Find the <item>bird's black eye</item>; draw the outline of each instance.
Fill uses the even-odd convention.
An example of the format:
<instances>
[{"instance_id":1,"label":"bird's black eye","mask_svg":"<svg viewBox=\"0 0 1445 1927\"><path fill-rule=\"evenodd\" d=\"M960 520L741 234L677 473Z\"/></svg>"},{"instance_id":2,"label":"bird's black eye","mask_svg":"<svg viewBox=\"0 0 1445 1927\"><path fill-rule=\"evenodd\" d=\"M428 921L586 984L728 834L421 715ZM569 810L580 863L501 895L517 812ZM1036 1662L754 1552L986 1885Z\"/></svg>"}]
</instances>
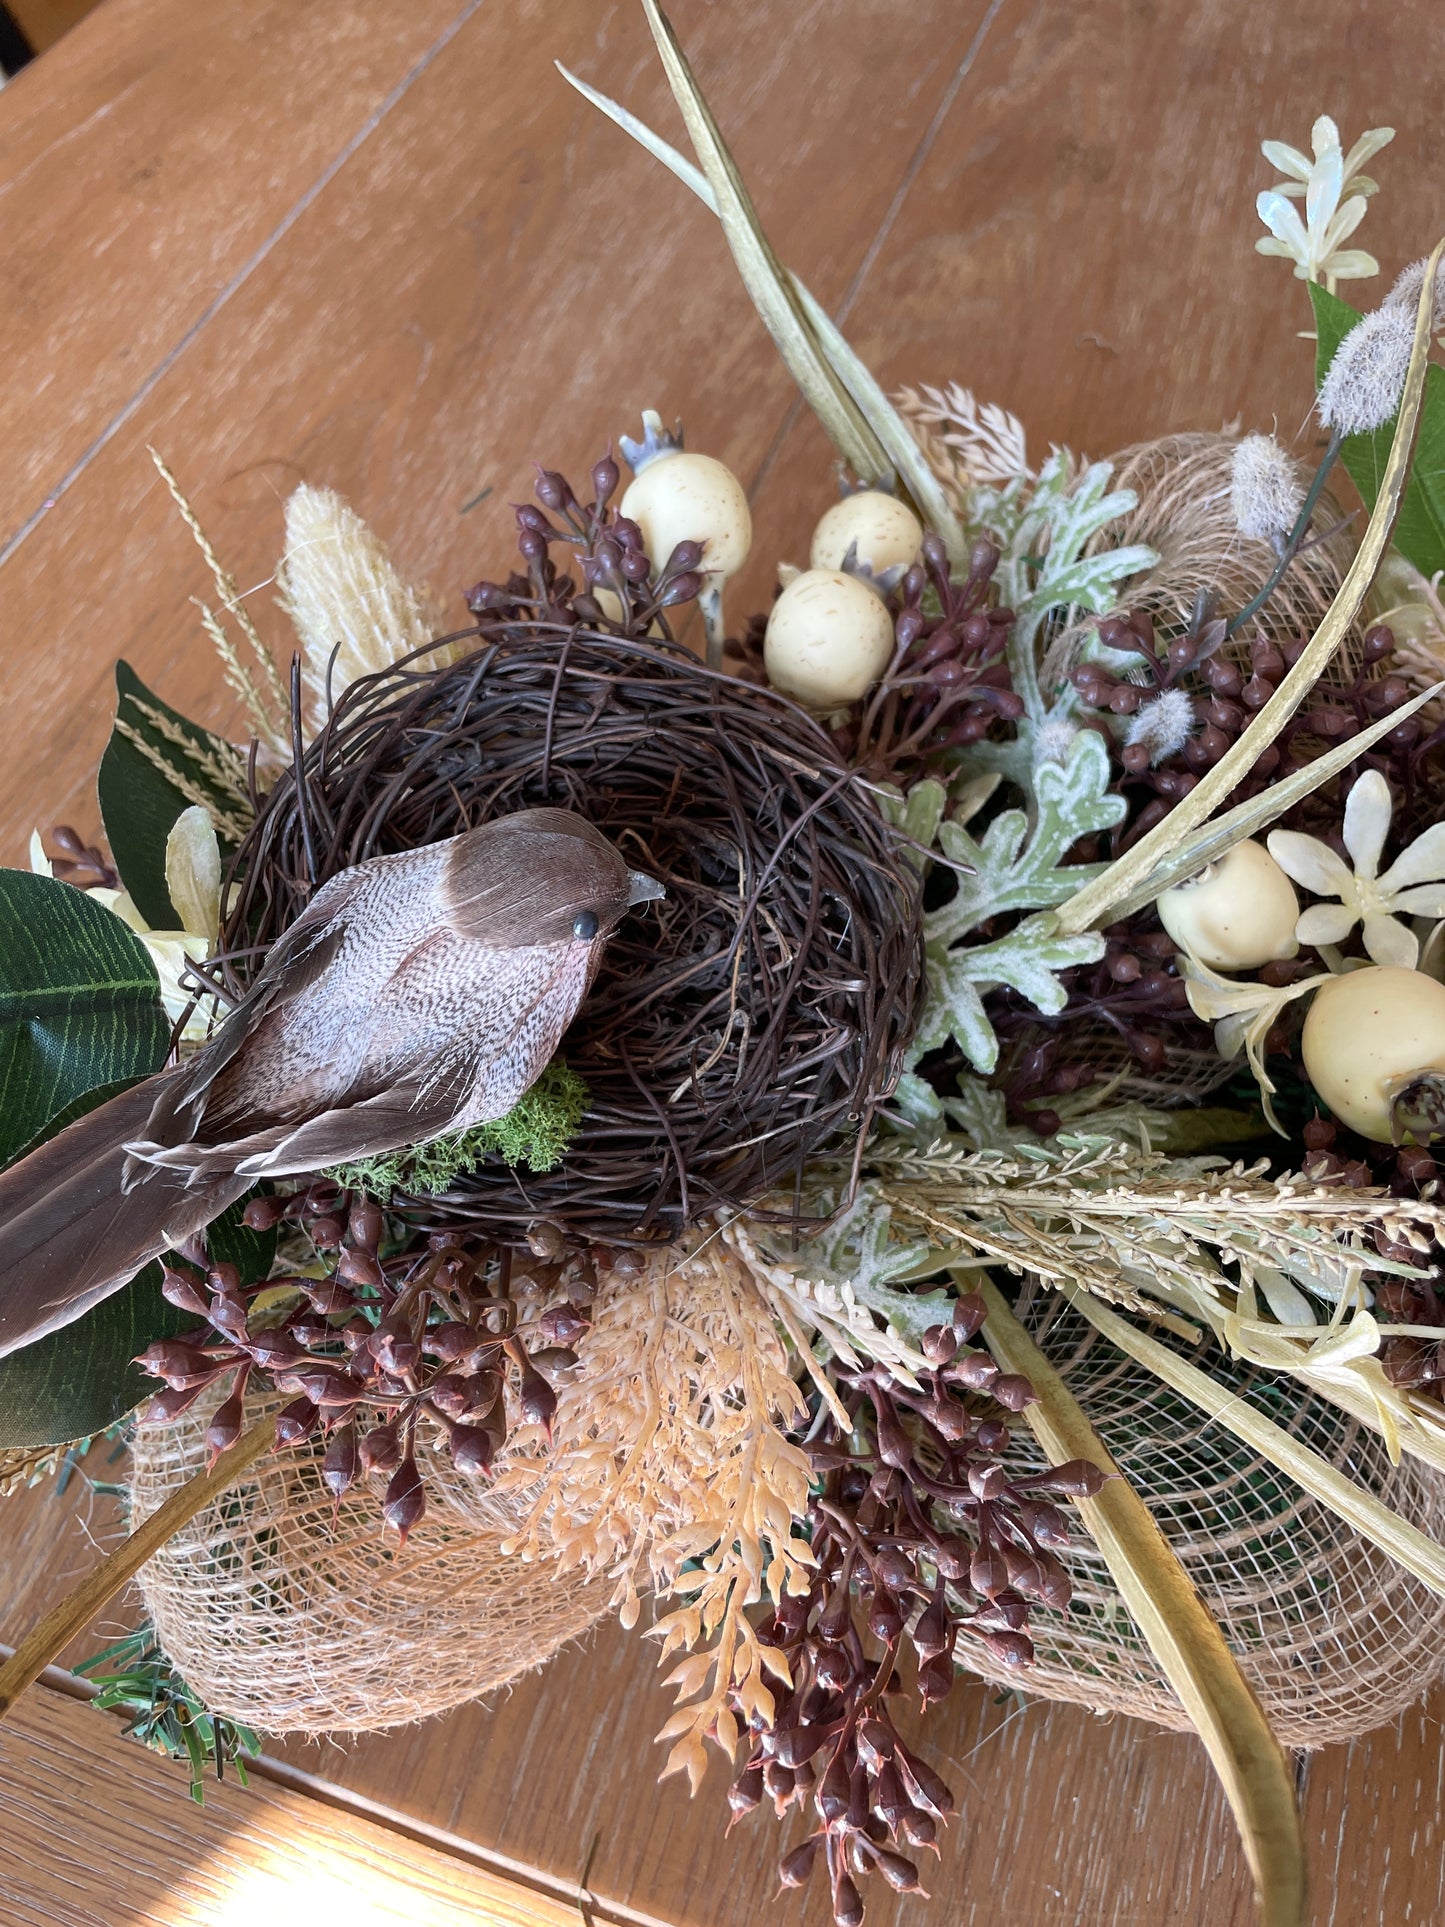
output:
<instances>
[{"instance_id":1,"label":"bird's black eye","mask_svg":"<svg viewBox=\"0 0 1445 1927\"><path fill-rule=\"evenodd\" d=\"M578 914L574 921L573 928L574 937L584 940L590 940L597 935L599 927L599 919L593 911L585 910Z\"/></svg>"}]
</instances>

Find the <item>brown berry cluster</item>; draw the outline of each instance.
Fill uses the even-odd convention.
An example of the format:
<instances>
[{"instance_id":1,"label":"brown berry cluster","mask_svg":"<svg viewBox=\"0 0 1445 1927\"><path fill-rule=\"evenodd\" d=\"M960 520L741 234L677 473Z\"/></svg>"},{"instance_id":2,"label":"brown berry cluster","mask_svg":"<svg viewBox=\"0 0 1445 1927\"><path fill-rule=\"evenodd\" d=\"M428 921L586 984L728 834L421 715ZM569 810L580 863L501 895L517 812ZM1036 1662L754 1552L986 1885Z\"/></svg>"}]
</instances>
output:
<instances>
[{"instance_id":1,"label":"brown berry cluster","mask_svg":"<svg viewBox=\"0 0 1445 1927\"><path fill-rule=\"evenodd\" d=\"M864 1917L858 1881L875 1872L898 1893L922 1893L914 1852L937 1847L938 1827L956 1810L952 1792L896 1729L889 1699L903 1689L898 1663L911 1648L924 1710L949 1696L971 1640L983 1643L995 1661L1023 1669L1034 1656L1027 1630L1031 1600L1061 1610L1070 1602L1070 1581L1053 1548L1068 1543L1068 1523L1053 1498L1096 1493L1104 1479L1098 1468L1080 1461L1034 1475L1017 1475L1002 1462L1011 1437L1004 1416L1035 1401L1027 1379L1001 1372L987 1354L968 1345L984 1322L984 1301L971 1293L957 1303L952 1324L927 1331L921 1346L934 1365L913 1391L879 1368L839 1374L839 1389L852 1418L847 1436L829 1422L809 1450L819 1483L807 1517L816 1566L809 1592L779 1599L759 1635L786 1655L791 1685L779 1688L771 1724L753 1726L749 1759L728 1793L734 1821L770 1798L778 1814L811 1803L819 1825L779 1866L784 1887L801 1887L820 1863L825 1868L837 1927L852 1927Z\"/></svg>"},{"instance_id":2,"label":"brown berry cluster","mask_svg":"<svg viewBox=\"0 0 1445 1927\"><path fill-rule=\"evenodd\" d=\"M465 599L485 635L533 625L577 625L627 637L669 636L665 611L695 600L702 586L700 544L688 540L678 544L660 571L654 574L638 524L609 507L622 479L618 465L609 452L591 470L592 500L583 505L563 475L539 467L535 492L538 504L514 504L523 572L512 572L505 584L483 580L467 591ZM580 578L558 571L549 551L557 544L574 549Z\"/></svg>"},{"instance_id":3,"label":"brown berry cluster","mask_svg":"<svg viewBox=\"0 0 1445 1927\"><path fill-rule=\"evenodd\" d=\"M1194 723L1182 747L1155 761L1144 743L1110 742L1119 770L1119 786L1132 805L1117 847L1124 850L1148 832L1222 758L1304 652L1308 637L1277 641L1261 633L1249 644L1247 661L1222 650L1223 624L1216 619L1170 642L1157 639L1150 616L1136 611L1101 619L1097 632L1105 646L1137 653L1151 680L1139 685L1098 663L1082 663L1070 673L1075 687L1089 708L1131 719L1158 689L1175 688L1189 697ZM1258 759L1229 798L1230 804L1246 800L1410 700L1411 685L1388 665L1395 646L1391 630L1378 624L1363 638L1357 670L1348 686L1319 685ZM1382 769L1398 795L1408 799L1417 786L1420 754L1426 748L1424 727L1418 716L1406 719L1364 755L1365 766ZM1337 824L1343 797L1361 769L1354 765L1281 820L1298 829Z\"/></svg>"},{"instance_id":4,"label":"brown berry cluster","mask_svg":"<svg viewBox=\"0 0 1445 1927\"><path fill-rule=\"evenodd\" d=\"M214 1456L241 1434L246 1388L258 1380L292 1396L275 1420L278 1446L324 1434L323 1481L338 1499L365 1474L385 1479L382 1514L403 1540L424 1514L427 1496L416 1460L417 1428L427 1422L444 1441L456 1466L472 1476L485 1476L507 1435L509 1399L521 1419L550 1429L557 1397L548 1378L577 1364L571 1346L585 1327L596 1278L595 1258L562 1256L561 1241L540 1230L535 1261L521 1267L511 1251L435 1233L390 1252L387 1219L373 1201L320 1181L288 1198L254 1197L244 1218L251 1230L289 1229L322 1263L245 1288L235 1267L192 1250L194 1261L164 1267L163 1290L170 1303L202 1320L203 1329L150 1345L137 1362L168 1386L149 1407L153 1422L177 1417L228 1374L232 1389L209 1421L207 1445ZM254 1304L261 1294L284 1308L274 1316Z\"/></svg>"},{"instance_id":5,"label":"brown berry cluster","mask_svg":"<svg viewBox=\"0 0 1445 1927\"><path fill-rule=\"evenodd\" d=\"M940 761L947 763L958 749L982 740L997 723L1017 721L1024 705L1011 686L1006 655L1014 612L989 603L1000 551L987 540L975 544L964 579L953 580L942 539L930 532L923 539L920 557L886 599L894 616L897 643L894 659L878 685L830 728L841 758L875 776L906 787ZM725 665L734 676L765 685L764 645L767 616L752 617L741 640L729 643Z\"/></svg>"}]
</instances>

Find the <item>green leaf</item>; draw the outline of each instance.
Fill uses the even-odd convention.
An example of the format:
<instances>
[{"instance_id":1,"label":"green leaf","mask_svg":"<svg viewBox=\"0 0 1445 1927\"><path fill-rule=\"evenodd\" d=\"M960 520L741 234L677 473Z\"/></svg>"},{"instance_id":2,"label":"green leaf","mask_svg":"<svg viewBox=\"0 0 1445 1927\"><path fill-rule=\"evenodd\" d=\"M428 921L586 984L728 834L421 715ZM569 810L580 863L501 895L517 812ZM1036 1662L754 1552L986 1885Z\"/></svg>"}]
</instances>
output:
<instances>
[{"instance_id":1,"label":"green leaf","mask_svg":"<svg viewBox=\"0 0 1445 1927\"><path fill-rule=\"evenodd\" d=\"M1393 534L1394 545L1428 577L1445 567L1445 371L1432 363L1426 375L1425 393L1411 471ZM1367 508L1373 509L1379 493L1395 429L1395 418L1374 432L1346 438L1341 457ZM1309 291L1314 310L1317 337L1316 384L1321 384L1343 339L1362 317L1356 309L1319 285L1311 283Z\"/></svg>"},{"instance_id":2,"label":"green leaf","mask_svg":"<svg viewBox=\"0 0 1445 1927\"><path fill-rule=\"evenodd\" d=\"M116 663L117 717L98 771L97 790L103 824L122 882L151 929L177 930L182 921L171 901L165 878L166 839L183 809L201 803L211 814L224 855L233 852L251 815L244 757L234 746L178 714L147 689L125 661Z\"/></svg>"},{"instance_id":3,"label":"green leaf","mask_svg":"<svg viewBox=\"0 0 1445 1927\"><path fill-rule=\"evenodd\" d=\"M157 973L144 947L119 917L72 886L27 872L0 870L0 1165L7 1163L72 1101L101 1086L159 1069L168 1050L171 1026L161 1006Z\"/></svg>"},{"instance_id":4,"label":"green leaf","mask_svg":"<svg viewBox=\"0 0 1445 1927\"><path fill-rule=\"evenodd\" d=\"M0 1449L67 1443L91 1436L118 1422L158 1388L132 1361L151 1342L193 1328L196 1321L162 1297L160 1263L147 1265L131 1283L68 1326L0 1360ZM238 1202L212 1224L207 1238L212 1260L235 1263L244 1283L254 1283L269 1274L275 1251L275 1232L253 1233L240 1223L245 1201ZM56 1119L47 1137L115 1092L113 1087L90 1093L91 1102L79 1101Z\"/></svg>"}]
</instances>

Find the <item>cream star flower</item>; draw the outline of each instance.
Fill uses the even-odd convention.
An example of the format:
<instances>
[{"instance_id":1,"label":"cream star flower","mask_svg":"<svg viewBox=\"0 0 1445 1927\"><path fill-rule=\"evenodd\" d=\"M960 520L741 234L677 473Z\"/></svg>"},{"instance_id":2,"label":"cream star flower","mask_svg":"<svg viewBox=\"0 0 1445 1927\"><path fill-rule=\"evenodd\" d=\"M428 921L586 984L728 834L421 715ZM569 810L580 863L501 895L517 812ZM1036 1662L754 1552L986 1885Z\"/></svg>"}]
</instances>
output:
<instances>
[{"instance_id":1,"label":"cream star flower","mask_svg":"<svg viewBox=\"0 0 1445 1927\"><path fill-rule=\"evenodd\" d=\"M1355 782L1346 801L1342 836L1354 868L1321 840L1301 833L1276 830L1267 839L1269 851L1290 878L1315 895L1339 900L1306 907L1295 928L1299 943L1312 946L1340 944L1359 923L1366 953L1377 964L1413 969L1420 959L1417 936L1399 919L1403 916L1445 917L1445 822L1433 825L1412 841L1382 877L1377 871L1390 825L1393 801L1383 775L1371 770Z\"/></svg>"},{"instance_id":2,"label":"cream star flower","mask_svg":"<svg viewBox=\"0 0 1445 1927\"><path fill-rule=\"evenodd\" d=\"M1358 170L1394 137L1393 128L1368 129L1345 155L1336 124L1329 116L1320 116L1312 126L1312 158L1283 142L1263 142L1263 155L1287 177L1257 197L1257 211L1271 234L1255 243L1257 251L1293 260L1295 277L1324 284L1332 291L1339 280L1369 277L1379 271L1378 261L1365 251L1343 247L1363 218L1367 198L1378 190L1378 183ZM1303 221L1293 202L1301 197L1306 205Z\"/></svg>"}]
</instances>

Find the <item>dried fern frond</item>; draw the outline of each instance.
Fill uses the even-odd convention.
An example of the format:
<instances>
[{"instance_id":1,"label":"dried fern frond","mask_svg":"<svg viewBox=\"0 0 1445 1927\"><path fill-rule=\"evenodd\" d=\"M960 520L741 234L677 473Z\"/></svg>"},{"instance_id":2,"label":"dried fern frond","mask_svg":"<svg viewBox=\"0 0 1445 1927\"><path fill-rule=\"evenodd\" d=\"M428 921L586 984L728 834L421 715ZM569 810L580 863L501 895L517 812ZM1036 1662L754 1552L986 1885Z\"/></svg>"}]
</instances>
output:
<instances>
[{"instance_id":1,"label":"dried fern frond","mask_svg":"<svg viewBox=\"0 0 1445 1927\"><path fill-rule=\"evenodd\" d=\"M978 402L972 391L955 382L943 389L922 385L917 389L903 387L897 394L899 406L940 480L961 505L970 487L982 483L1003 484L1035 475L1027 459L1026 432L1018 418L998 404Z\"/></svg>"},{"instance_id":2,"label":"dried fern frond","mask_svg":"<svg viewBox=\"0 0 1445 1927\"><path fill-rule=\"evenodd\" d=\"M806 1589L813 1556L797 1525L808 1504L810 1473L807 1456L787 1435L808 1416L770 1307L748 1270L713 1236L645 1255L641 1275L610 1273L602 1281L574 1380L560 1388L550 1453L515 1451L501 1479L540 1490L510 1549L612 1577L623 1624L636 1623L642 1587L681 1601L649 1630L662 1641L662 1656L690 1652L668 1677L680 1703L658 1737L672 1743L665 1772L686 1771L695 1791L705 1771L708 1736L731 1755L739 1734L729 1694L745 1714L771 1718L773 1702L764 1672L787 1679L786 1661L756 1636L744 1609L767 1597Z\"/></svg>"}]
</instances>

